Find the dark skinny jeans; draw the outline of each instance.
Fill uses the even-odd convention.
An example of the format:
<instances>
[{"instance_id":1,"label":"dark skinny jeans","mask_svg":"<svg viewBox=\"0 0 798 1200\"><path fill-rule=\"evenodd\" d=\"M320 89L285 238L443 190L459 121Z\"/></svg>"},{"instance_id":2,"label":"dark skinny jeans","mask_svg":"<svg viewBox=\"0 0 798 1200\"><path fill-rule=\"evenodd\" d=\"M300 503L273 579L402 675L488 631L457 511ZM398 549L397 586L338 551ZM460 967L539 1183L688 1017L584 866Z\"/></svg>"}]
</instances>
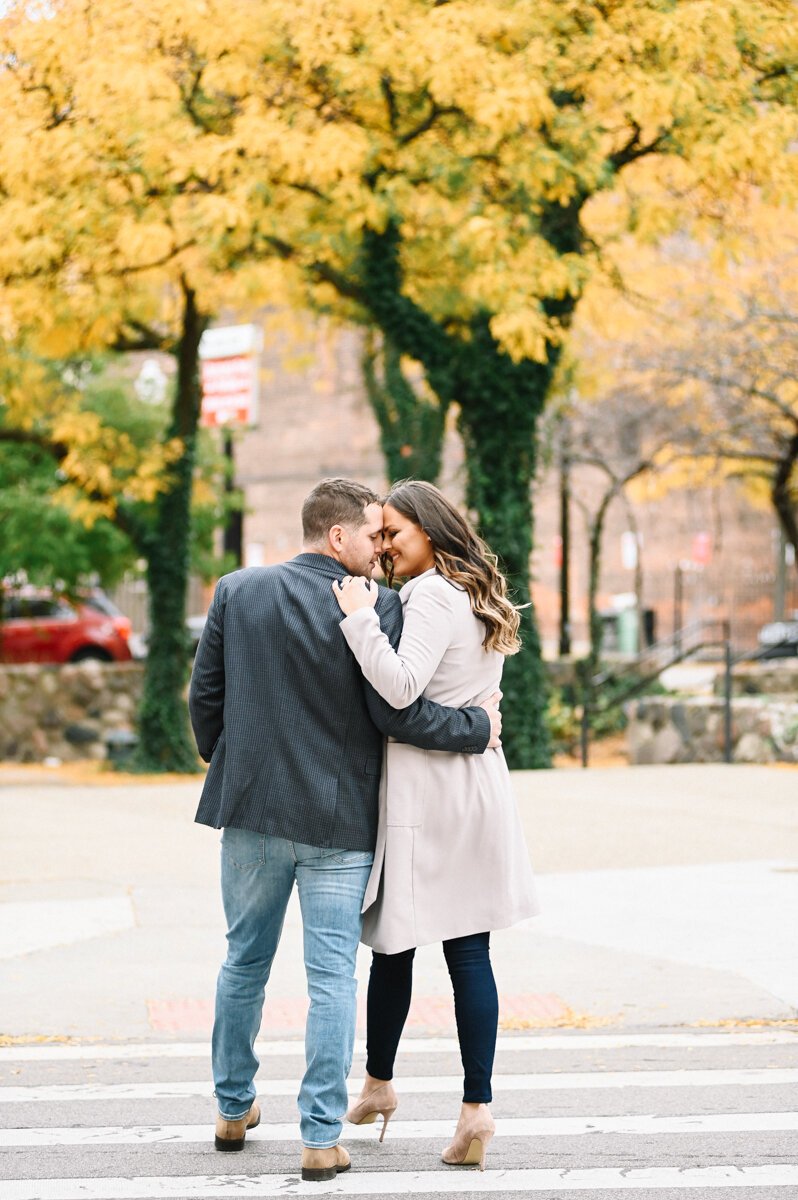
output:
<instances>
[{"instance_id":1,"label":"dark skinny jeans","mask_svg":"<svg viewBox=\"0 0 798 1200\"><path fill-rule=\"evenodd\" d=\"M498 997L489 954L489 932L443 941L443 950L453 987L456 1021L464 1074L464 1103L488 1103L492 1100L491 1081L498 1025ZM411 1002L414 948L392 955L373 953L367 1000L367 1072L375 1079L392 1080L396 1054Z\"/></svg>"}]
</instances>

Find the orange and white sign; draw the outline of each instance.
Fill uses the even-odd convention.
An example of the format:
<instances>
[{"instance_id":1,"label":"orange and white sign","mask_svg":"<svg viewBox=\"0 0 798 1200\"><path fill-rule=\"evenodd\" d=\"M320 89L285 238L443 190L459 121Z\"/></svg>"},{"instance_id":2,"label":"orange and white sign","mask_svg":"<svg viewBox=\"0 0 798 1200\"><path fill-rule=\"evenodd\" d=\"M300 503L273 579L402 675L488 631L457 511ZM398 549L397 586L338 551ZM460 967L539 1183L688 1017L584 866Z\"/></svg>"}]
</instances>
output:
<instances>
[{"instance_id":1,"label":"orange and white sign","mask_svg":"<svg viewBox=\"0 0 798 1200\"><path fill-rule=\"evenodd\" d=\"M199 346L202 396L201 424L208 427L236 426L251 426L257 423L259 392L259 354L261 346L260 329L253 325L240 325L205 330Z\"/></svg>"}]
</instances>

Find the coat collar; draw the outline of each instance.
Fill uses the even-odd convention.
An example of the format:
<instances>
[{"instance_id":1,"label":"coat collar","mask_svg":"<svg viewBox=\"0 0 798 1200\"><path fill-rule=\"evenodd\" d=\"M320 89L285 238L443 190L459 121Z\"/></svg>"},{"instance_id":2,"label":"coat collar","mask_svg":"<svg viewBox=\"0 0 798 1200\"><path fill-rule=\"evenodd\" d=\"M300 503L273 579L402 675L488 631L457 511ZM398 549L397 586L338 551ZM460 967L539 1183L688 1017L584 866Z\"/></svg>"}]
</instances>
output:
<instances>
[{"instance_id":1,"label":"coat collar","mask_svg":"<svg viewBox=\"0 0 798 1200\"><path fill-rule=\"evenodd\" d=\"M315 569L332 578L340 579L348 574L347 570L339 561L328 555L312 552L306 552L295 556L291 561L297 564Z\"/></svg>"},{"instance_id":2,"label":"coat collar","mask_svg":"<svg viewBox=\"0 0 798 1200\"><path fill-rule=\"evenodd\" d=\"M434 567L408 580L400 589L399 594L402 603L404 604L415 587L420 581L435 575L438 573L436 568Z\"/></svg>"},{"instance_id":3,"label":"coat collar","mask_svg":"<svg viewBox=\"0 0 798 1200\"><path fill-rule=\"evenodd\" d=\"M332 578L341 579L348 574L347 570L339 561L328 555L312 552L304 552L294 557L291 561L297 564L318 570ZM434 567L419 575L412 578L403 585L398 593L403 604L418 582L439 573Z\"/></svg>"}]
</instances>

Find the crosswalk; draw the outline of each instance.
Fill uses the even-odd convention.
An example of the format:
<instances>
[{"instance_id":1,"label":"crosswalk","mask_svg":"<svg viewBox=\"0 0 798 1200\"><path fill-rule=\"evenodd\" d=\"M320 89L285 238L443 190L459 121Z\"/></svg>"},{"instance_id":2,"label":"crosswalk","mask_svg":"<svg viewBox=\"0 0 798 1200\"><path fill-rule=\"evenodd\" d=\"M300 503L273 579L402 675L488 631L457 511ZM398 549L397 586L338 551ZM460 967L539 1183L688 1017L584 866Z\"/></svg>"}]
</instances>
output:
<instances>
[{"instance_id":1,"label":"crosswalk","mask_svg":"<svg viewBox=\"0 0 798 1200\"><path fill-rule=\"evenodd\" d=\"M492 1111L498 1124L485 1172L443 1165L439 1152L452 1135L461 1085L457 1042L447 1038L408 1038L403 1046L395 1080L401 1103L381 1146L375 1126L345 1127L343 1140L352 1153L353 1169L329 1183L301 1183L295 1102L303 1061L302 1041L275 1041L259 1046L262 1124L249 1134L242 1154L217 1155L212 1144L213 1103L208 1076L208 1046L198 1042L0 1046L0 1200L226 1200L233 1197L321 1196L508 1196L530 1195L646 1199L655 1192L719 1199L747 1190L753 1200L798 1198L798 1029L724 1031L691 1030L615 1033L503 1034L497 1054ZM365 1046L357 1043L351 1090L359 1089Z\"/></svg>"}]
</instances>

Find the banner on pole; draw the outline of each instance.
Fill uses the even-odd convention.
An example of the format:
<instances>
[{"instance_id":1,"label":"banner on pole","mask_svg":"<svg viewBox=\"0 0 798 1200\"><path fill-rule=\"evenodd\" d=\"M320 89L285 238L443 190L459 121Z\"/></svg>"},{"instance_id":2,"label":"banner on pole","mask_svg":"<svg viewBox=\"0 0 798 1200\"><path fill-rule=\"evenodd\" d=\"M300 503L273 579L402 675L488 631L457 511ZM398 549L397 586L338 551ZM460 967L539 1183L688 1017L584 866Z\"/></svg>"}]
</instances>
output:
<instances>
[{"instance_id":1,"label":"banner on pole","mask_svg":"<svg viewBox=\"0 0 798 1200\"><path fill-rule=\"evenodd\" d=\"M202 396L201 425L208 427L238 426L247 427L257 424L259 393L259 355L261 347L261 329L254 325L239 325L208 329L202 336L199 348Z\"/></svg>"}]
</instances>

